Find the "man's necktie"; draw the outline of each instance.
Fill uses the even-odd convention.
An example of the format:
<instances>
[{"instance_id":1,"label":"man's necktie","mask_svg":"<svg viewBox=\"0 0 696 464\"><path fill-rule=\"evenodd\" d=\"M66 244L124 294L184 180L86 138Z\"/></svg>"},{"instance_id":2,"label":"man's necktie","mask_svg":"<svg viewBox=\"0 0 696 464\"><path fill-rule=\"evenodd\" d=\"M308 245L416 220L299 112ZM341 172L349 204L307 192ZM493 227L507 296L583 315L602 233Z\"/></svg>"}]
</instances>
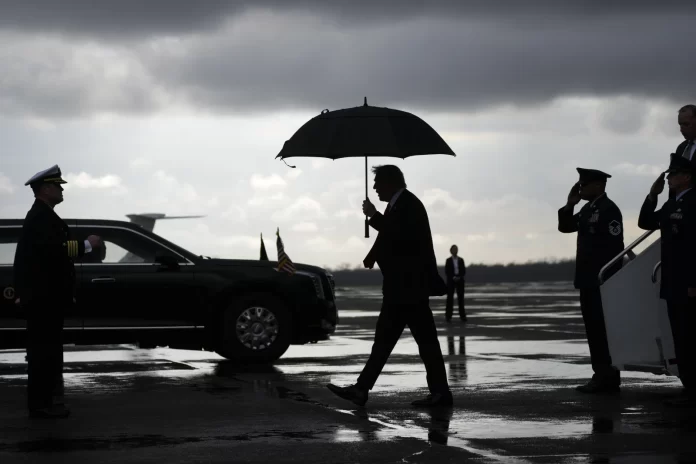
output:
<instances>
[{"instance_id":1,"label":"man's necktie","mask_svg":"<svg viewBox=\"0 0 696 464\"><path fill-rule=\"evenodd\" d=\"M683 152L682 157L683 157L690 160L691 158L691 152L693 144L693 142L691 141L689 141Z\"/></svg>"}]
</instances>

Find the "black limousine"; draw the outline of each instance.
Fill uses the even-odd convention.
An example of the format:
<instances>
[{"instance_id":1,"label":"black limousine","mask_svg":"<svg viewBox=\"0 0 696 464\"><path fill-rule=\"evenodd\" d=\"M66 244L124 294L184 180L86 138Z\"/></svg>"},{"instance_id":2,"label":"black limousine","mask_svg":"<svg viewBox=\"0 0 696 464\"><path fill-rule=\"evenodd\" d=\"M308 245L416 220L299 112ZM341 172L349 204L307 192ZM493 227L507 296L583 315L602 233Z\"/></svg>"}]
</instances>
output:
<instances>
[{"instance_id":1,"label":"black limousine","mask_svg":"<svg viewBox=\"0 0 696 464\"><path fill-rule=\"evenodd\" d=\"M213 259L196 255L133 223L109 220L68 219L74 238L83 239L92 234L102 236L105 245L75 261L77 280L76 306L65 317L64 340L67 345L137 344L141 347L167 346L173 348L210 350L235 361L253 363L270 363L282 356L291 344L302 344L327 339L335 330L338 320L333 275L318 267L296 263L297 272L293 275L275 270L277 263L272 261ZM0 223L0 288L3 294L0 303L0 349L24 348L26 321L20 306L16 304L13 283L13 259L23 220L3 219Z\"/></svg>"}]
</instances>

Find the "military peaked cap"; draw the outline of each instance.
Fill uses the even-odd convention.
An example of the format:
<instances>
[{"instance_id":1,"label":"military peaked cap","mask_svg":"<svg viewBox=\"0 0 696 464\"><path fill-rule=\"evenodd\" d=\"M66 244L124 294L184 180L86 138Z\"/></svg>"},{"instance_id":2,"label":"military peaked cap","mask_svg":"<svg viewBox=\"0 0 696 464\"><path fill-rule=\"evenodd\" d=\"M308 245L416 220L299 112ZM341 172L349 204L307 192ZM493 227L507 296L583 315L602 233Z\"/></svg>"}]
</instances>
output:
<instances>
[{"instance_id":1,"label":"military peaked cap","mask_svg":"<svg viewBox=\"0 0 696 464\"><path fill-rule=\"evenodd\" d=\"M28 180L25 184L25 186L30 185L41 183L52 183L63 184L67 183L62 177L61 171L58 165L55 165L50 168L43 171L37 173Z\"/></svg>"},{"instance_id":2,"label":"military peaked cap","mask_svg":"<svg viewBox=\"0 0 696 464\"><path fill-rule=\"evenodd\" d=\"M673 153L670 160L670 164L668 168L664 173L668 173L685 172L692 173L695 171L695 167L694 162L686 158L677 155Z\"/></svg>"},{"instance_id":3,"label":"military peaked cap","mask_svg":"<svg viewBox=\"0 0 696 464\"><path fill-rule=\"evenodd\" d=\"M598 170L592 169L586 169L577 167L577 170L580 176L580 182L592 182L597 181L602 182L606 182L608 178L611 178L612 176L608 174Z\"/></svg>"}]
</instances>

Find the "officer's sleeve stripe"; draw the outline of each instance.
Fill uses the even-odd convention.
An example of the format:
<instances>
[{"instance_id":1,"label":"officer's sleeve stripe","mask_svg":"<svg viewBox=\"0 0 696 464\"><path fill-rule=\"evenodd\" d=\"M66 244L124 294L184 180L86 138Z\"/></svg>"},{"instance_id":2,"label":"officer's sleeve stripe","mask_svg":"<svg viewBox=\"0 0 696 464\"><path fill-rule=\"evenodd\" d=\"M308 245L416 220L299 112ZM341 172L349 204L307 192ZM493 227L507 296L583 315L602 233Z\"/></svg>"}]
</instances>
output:
<instances>
[{"instance_id":1,"label":"officer's sleeve stripe","mask_svg":"<svg viewBox=\"0 0 696 464\"><path fill-rule=\"evenodd\" d=\"M76 257L78 254L78 249L77 242L72 240L67 242L68 248L68 255L71 257Z\"/></svg>"}]
</instances>

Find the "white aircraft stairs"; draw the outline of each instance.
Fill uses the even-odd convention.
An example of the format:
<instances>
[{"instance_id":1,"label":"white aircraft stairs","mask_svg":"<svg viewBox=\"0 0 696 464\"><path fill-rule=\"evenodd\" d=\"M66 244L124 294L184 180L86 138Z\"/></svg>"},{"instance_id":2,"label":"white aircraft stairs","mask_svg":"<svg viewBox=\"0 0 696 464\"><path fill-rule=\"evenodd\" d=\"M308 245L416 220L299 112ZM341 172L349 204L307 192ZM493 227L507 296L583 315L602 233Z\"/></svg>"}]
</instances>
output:
<instances>
[{"instance_id":1,"label":"white aircraft stairs","mask_svg":"<svg viewBox=\"0 0 696 464\"><path fill-rule=\"evenodd\" d=\"M600 271L599 278L609 349L613 366L622 371L639 371L657 374L678 376L678 368L675 359L673 339L665 301L659 298L660 276L660 262L661 258L659 232L657 231L658 238L636 255L633 250L639 245L644 245L653 232L649 230L631 244ZM624 263L622 269L605 281L606 270L621 259Z\"/></svg>"}]
</instances>

